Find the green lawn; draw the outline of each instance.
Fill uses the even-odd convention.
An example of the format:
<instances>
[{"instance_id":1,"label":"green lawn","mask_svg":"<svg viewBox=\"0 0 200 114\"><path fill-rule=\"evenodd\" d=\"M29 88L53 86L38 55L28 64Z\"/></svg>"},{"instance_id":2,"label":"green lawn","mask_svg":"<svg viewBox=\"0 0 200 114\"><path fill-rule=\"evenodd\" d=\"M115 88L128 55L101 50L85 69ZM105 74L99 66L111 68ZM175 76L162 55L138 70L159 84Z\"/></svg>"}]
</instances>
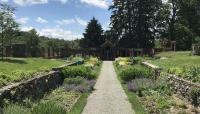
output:
<instances>
[{"instance_id":1,"label":"green lawn","mask_svg":"<svg viewBox=\"0 0 200 114\"><path fill-rule=\"evenodd\" d=\"M63 60L50 59L34 58L10 58L3 61L0 61L0 72L6 73L7 74L11 74L13 70L14 71L18 70L25 71L34 71L32 72L49 69L53 67L59 66L65 64L65 61Z\"/></svg>"},{"instance_id":2,"label":"green lawn","mask_svg":"<svg viewBox=\"0 0 200 114\"><path fill-rule=\"evenodd\" d=\"M164 52L157 55L155 55L161 57L161 59L146 60L151 63L159 66L165 70L170 69L168 68L179 67L183 67L187 66L190 67L188 66L200 65L200 56L193 56L189 53L191 52L186 51L188 52Z\"/></svg>"},{"instance_id":3,"label":"green lawn","mask_svg":"<svg viewBox=\"0 0 200 114\"><path fill-rule=\"evenodd\" d=\"M8 84L10 82L15 82L32 77L36 72L43 72L47 70L49 70L53 67L57 67L66 63L64 60L58 59L51 59L33 58L7 58L2 61L1 59L0 64L0 86L4 86Z\"/></svg>"}]
</instances>

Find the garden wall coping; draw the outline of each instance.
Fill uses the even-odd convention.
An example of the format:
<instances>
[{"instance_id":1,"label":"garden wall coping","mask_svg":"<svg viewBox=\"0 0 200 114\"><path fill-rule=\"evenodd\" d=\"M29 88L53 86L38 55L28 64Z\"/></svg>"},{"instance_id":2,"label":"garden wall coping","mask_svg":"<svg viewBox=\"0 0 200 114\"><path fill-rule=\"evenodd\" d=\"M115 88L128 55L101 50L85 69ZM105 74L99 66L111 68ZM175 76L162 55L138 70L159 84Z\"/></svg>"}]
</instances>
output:
<instances>
[{"instance_id":1,"label":"garden wall coping","mask_svg":"<svg viewBox=\"0 0 200 114\"><path fill-rule=\"evenodd\" d=\"M143 65L152 69L157 70L161 70L161 68L160 67L147 62L142 62Z\"/></svg>"}]
</instances>

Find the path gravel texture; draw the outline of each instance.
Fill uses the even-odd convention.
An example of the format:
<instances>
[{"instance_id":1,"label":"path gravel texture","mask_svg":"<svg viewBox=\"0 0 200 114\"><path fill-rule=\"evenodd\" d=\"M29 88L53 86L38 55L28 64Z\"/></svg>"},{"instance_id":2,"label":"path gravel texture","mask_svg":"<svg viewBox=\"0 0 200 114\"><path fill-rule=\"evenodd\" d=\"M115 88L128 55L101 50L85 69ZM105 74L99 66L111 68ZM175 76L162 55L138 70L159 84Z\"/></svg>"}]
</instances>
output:
<instances>
[{"instance_id":1,"label":"path gravel texture","mask_svg":"<svg viewBox=\"0 0 200 114\"><path fill-rule=\"evenodd\" d=\"M113 61L104 61L103 64L101 72L96 84L95 87L96 90L88 97L86 106L85 107L82 113L83 114L134 114L134 112L131 107L131 105L128 101L128 99L120 83L117 78L112 62Z\"/></svg>"}]
</instances>

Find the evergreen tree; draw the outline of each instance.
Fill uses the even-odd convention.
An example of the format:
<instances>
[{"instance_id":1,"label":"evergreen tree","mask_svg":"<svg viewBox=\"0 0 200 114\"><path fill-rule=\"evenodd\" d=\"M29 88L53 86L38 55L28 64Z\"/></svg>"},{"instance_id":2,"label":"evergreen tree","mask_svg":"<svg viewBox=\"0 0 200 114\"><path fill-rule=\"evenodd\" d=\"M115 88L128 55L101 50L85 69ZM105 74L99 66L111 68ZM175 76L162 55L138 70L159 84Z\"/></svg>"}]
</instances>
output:
<instances>
[{"instance_id":1,"label":"evergreen tree","mask_svg":"<svg viewBox=\"0 0 200 114\"><path fill-rule=\"evenodd\" d=\"M112 30L116 31L117 34L119 39L120 39L119 44L121 47L138 48L149 48L154 46L155 29L156 19L156 13L160 6L162 2L161 0L115 0L110 8L111 11L112 9L111 24Z\"/></svg>"},{"instance_id":2,"label":"evergreen tree","mask_svg":"<svg viewBox=\"0 0 200 114\"><path fill-rule=\"evenodd\" d=\"M84 38L81 41L81 47L92 48L99 48L104 42L103 36L103 32L101 24L94 18L88 23L88 24L86 28L84 35L83 33Z\"/></svg>"}]
</instances>

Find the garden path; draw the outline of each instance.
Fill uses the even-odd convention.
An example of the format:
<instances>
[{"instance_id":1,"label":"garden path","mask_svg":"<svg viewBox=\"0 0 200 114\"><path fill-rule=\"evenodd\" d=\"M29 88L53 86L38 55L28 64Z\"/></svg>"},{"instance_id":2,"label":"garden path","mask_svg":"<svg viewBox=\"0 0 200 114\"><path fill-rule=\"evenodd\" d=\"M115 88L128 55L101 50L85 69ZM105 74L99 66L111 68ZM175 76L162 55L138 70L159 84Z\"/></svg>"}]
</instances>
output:
<instances>
[{"instance_id":1,"label":"garden path","mask_svg":"<svg viewBox=\"0 0 200 114\"><path fill-rule=\"evenodd\" d=\"M127 99L128 99L120 83L117 78L112 62L113 61L104 61L103 64L100 76L99 77L95 86L95 91L88 97L86 106L85 107L82 113L83 114L133 114L134 112L131 107L131 104L129 103Z\"/></svg>"}]
</instances>

